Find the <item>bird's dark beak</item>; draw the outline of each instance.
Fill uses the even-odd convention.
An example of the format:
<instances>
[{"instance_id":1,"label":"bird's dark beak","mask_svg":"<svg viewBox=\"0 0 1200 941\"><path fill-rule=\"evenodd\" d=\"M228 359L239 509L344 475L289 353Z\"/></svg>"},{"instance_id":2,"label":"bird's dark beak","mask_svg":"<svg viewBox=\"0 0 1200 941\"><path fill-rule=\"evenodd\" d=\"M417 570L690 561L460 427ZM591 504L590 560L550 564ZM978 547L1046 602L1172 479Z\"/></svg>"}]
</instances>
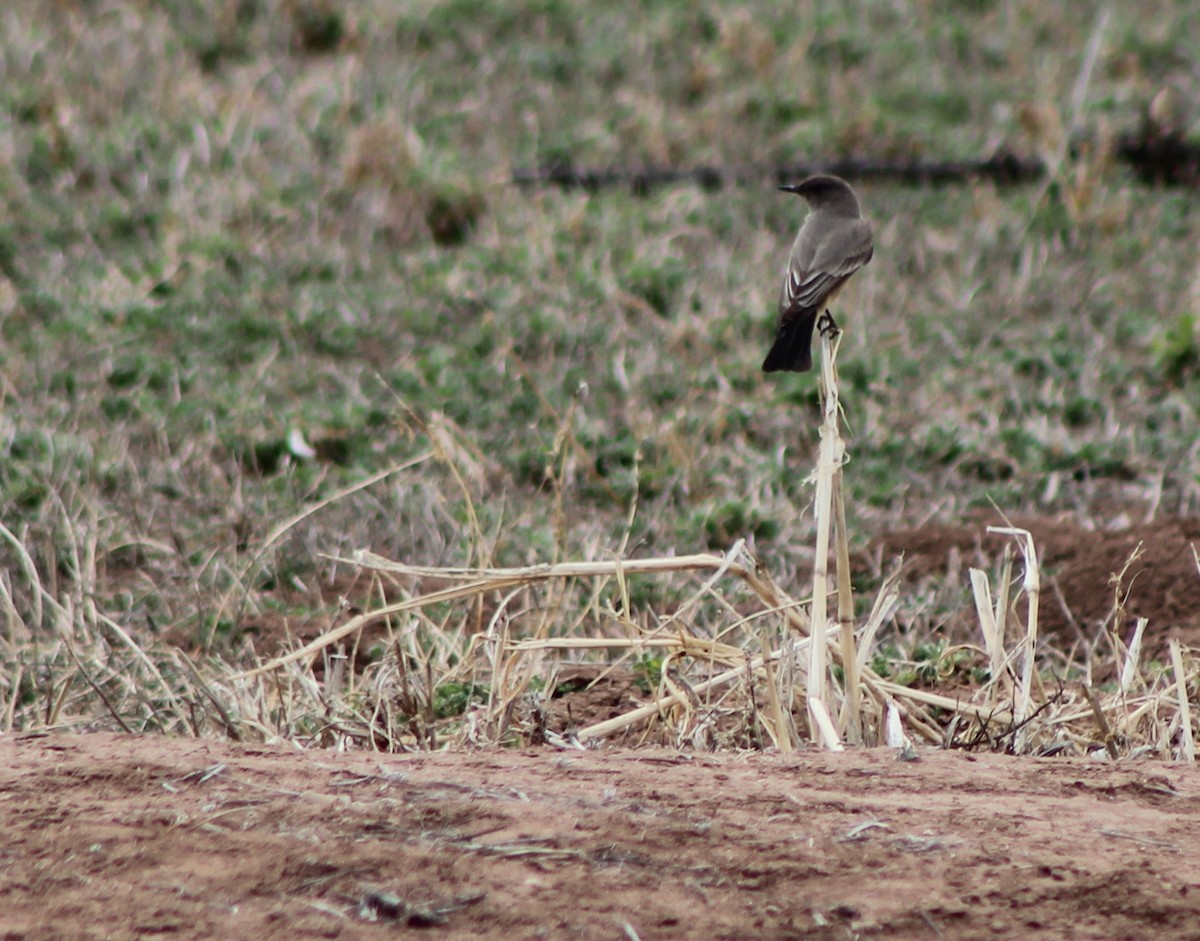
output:
<instances>
[{"instance_id":1,"label":"bird's dark beak","mask_svg":"<svg viewBox=\"0 0 1200 941\"><path fill-rule=\"evenodd\" d=\"M790 185L781 185L776 188L781 191L791 193L798 193L800 189L799 185Z\"/></svg>"}]
</instances>

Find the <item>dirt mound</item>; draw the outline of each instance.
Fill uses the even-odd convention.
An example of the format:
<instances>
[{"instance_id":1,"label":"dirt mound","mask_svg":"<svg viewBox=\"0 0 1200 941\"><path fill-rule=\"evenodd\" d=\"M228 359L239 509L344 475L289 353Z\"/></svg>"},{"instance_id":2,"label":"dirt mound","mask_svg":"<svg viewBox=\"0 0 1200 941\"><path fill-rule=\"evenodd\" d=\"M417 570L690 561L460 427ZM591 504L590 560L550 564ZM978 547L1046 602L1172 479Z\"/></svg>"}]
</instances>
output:
<instances>
[{"instance_id":1,"label":"dirt mound","mask_svg":"<svg viewBox=\"0 0 1200 941\"><path fill-rule=\"evenodd\" d=\"M117 936L390 938L409 927L431 938L930 938L1193 937L1200 897L1200 777L1177 765L1121 764L923 751L921 761L899 763L889 751L703 756L664 751L505 751L403 755L348 754L106 735L59 737L39 736L0 738L0 825L5 835L0 925L3 939L107 938Z\"/></svg>"},{"instance_id":2,"label":"dirt mound","mask_svg":"<svg viewBox=\"0 0 1200 941\"><path fill-rule=\"evenodd\" d=\"M1147 639L1156 654L1169 636L1177 636L1186 644L1200 647L1200 576L1191 546L1200 546L1200 519L1164 519L1148 524L1113 530L1089 530L1066 518L1021 518L1013 523L1033 533L1043 576L1043 593L1039 623L1042 631L1062 634L1069 643L1081 636L1090 639L1112 616L1117 589L1112 576L1125 570L1121 585L1126 624L1138 617L1148 618ZM1007 537L987 534L985 520L974 524L958 526L936 524L888 533L877 540L872 552L885 560L904 553L906 574L913 579L948 573L961 581L969 600L968 567L982 567L994 576ZM1140 544L1142 553L1125 569L1127 562Z\"/></svg>"}]
</instances>

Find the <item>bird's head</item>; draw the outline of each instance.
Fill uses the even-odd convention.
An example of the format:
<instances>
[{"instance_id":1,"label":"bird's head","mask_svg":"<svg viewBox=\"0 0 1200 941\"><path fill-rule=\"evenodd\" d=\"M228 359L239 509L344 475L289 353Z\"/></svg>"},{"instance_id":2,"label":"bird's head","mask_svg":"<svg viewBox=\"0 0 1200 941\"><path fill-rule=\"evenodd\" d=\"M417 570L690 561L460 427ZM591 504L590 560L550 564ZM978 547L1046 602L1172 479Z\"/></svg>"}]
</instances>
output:
<instances>
[{"instance_id":1,"label":"bird's head","mask_svg":"<svg viewBox=\"0 0 1200 941\"><path fill-rule=\"evenodd\" d=\"M847 182L835 176L822 174L809 177L798 184L778 186L780 190L801 196L815 209L827 207L846 211L858 216L860 211L856 195Z\"/></svg>"}]
</instances>

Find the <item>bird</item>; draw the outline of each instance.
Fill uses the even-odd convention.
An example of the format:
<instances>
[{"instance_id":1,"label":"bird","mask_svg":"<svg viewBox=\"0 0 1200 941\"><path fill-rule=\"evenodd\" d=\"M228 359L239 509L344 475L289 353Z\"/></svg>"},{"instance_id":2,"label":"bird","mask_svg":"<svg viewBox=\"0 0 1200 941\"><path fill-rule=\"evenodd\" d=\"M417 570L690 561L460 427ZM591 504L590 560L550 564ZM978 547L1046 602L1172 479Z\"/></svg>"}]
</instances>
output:
<instances>
[{"instance_id":1,"label":"bird","mask_svg":"<svg viewBox=\"0 0 1200 941\"><path fill-rule=\"evenodd\" d=\"M831 175L814 175L797 184L777 187L782 191L802 196L811 209L799 231L792 248L780 295L776 338L761 367L764 372L788 371L803 372L812 368L811 344L814 325L852 275L871 260L874 252L871 225L863 218L856 193L846 181Z\"/></svg>"}]
</instances>

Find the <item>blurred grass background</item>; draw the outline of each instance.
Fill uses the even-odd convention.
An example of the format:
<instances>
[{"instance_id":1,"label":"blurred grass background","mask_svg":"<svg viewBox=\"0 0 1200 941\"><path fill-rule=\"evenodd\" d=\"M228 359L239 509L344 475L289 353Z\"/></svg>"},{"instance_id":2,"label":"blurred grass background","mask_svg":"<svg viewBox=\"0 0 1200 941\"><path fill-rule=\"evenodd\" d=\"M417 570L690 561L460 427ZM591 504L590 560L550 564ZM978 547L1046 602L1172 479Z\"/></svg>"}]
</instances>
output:
<instances>
[{"instance_id":1,"label":"blurred grass background","mask_svg":"<svg viewBox=\"0 0 1200 941\"><path fill-rule=\"evenodd\" d=\"M1146 188L1106 155L1105 139L1140 122L1151 98L1168 88L1187 109L1200 97L1200 10L1186 2L1056 5L1032 2L588 3L577 0L163 0L11 0L0 13L0 518L7 529L8 638L29 622L32 588L14 573L31 564L50 595L96 606L145 639L169 628L174 642L237 653L249 616L273 609L292 627L323 616L340 585L323 554L363 548L418 564L522 564L560 559L722 550L746 536L782 584L800 583L811 571L811 486L818 420L814 375L763 377L781 268L803 204L774 190L771 166L845 156L983 158L1001 146L1047 158L1056 171L1043 187L857 187L876 232L876 257L839 302L850 530L860 548L885 531L990 508L1109 521L1196 510L1200 389L1200 215L1193 192ZM564 162L590 167L762 166L762 185L707 191L684 185L650 192L522 190L508 184L511 170ZM268 547L267 534L301 507L431 447L439 457L316 512ZM1071 130L1084 129L1096 144L1063 157ZM1086 50L1103 20L1095 68L1084 77ZM245 606L222 606L232 587L247 594ZM299 431L317 456L287 443Z\"/></svg>"}]
</instances>

